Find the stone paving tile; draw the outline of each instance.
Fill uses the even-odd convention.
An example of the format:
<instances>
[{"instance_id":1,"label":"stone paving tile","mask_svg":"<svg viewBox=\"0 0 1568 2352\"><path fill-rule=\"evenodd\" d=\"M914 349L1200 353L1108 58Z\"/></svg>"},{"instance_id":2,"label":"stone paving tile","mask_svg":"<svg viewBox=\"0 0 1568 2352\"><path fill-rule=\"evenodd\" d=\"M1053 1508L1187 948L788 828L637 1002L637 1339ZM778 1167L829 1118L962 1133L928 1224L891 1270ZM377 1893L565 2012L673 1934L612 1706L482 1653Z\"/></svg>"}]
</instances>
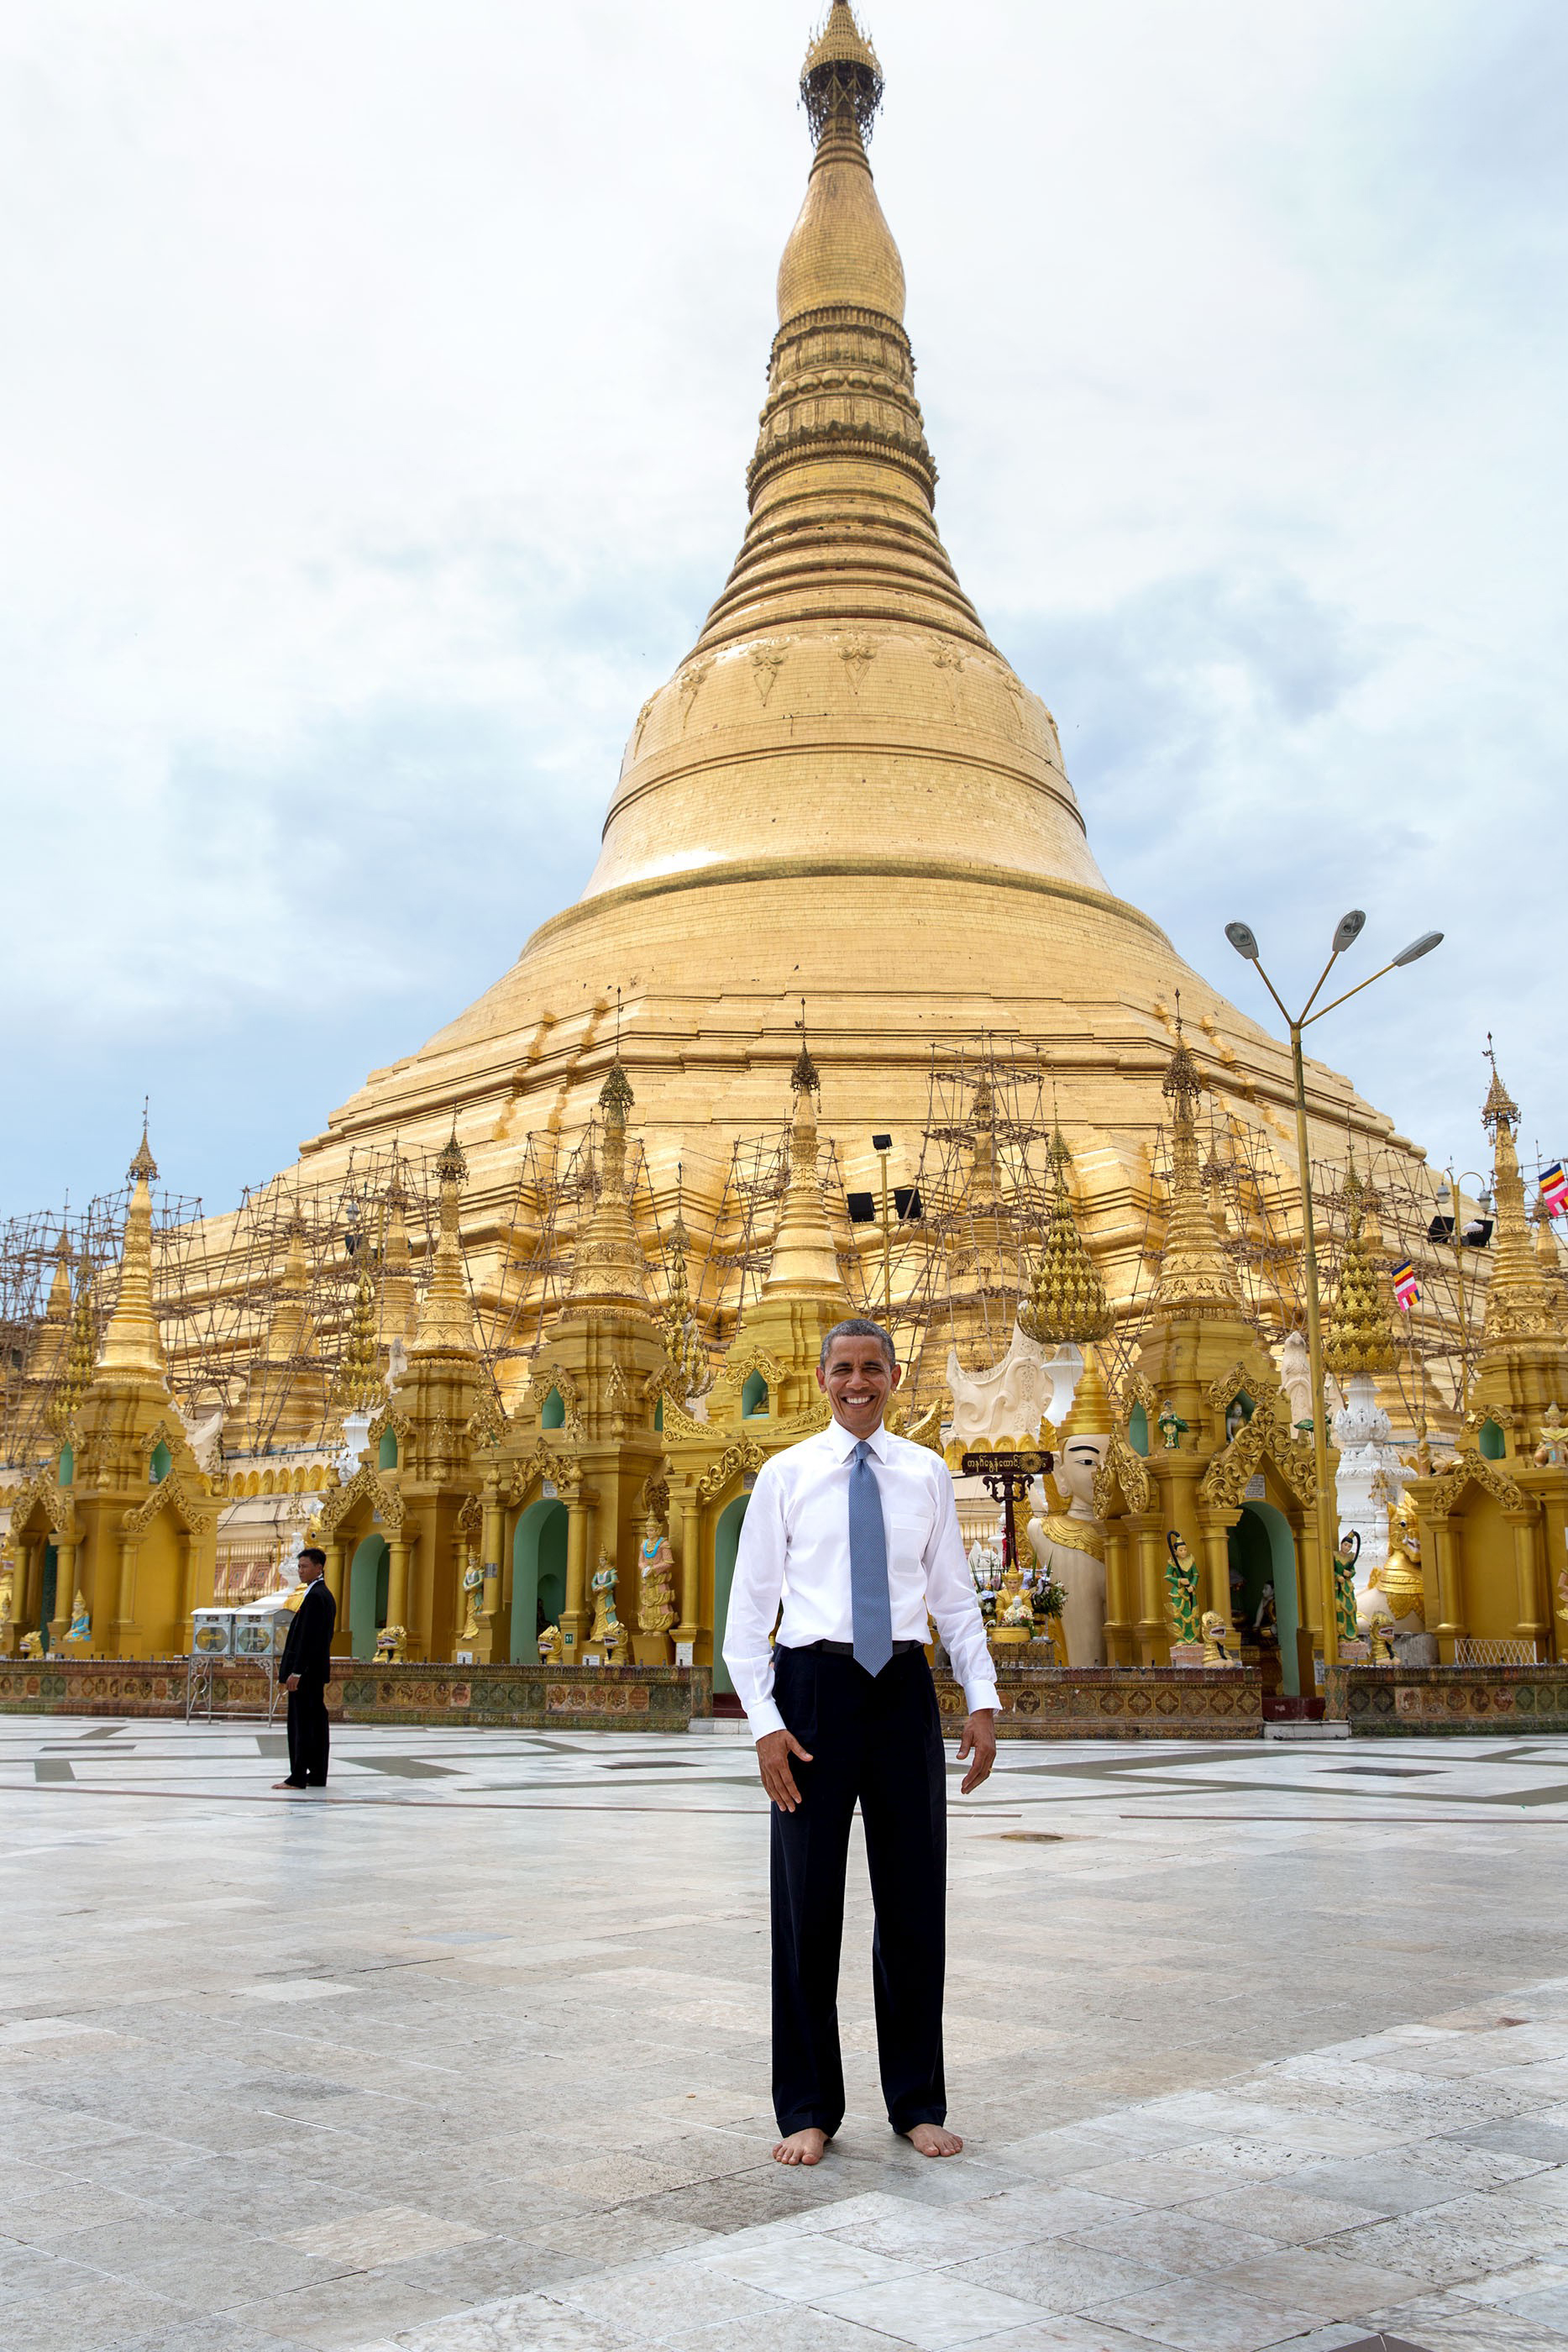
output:
<instances>
[{"instance_id":1,"label":"stone paving tile","mask_svg":"<svg viewBox=\"0 0 1568 2352\"><path fill-rule=\"evenodd\" d=\"M1274 2179L1246 2183L1218 2196L1196 2200L1179 2208L1180 2217L1191 2225L1218 2231L1244 2231L1282 2244L1301 2243L1366 2227L1368 2216L1365 2207L1341 2202L1299 2186L1300 2171Z\"/></svg>"},{"instance_id":2,"label":"stone paving tile","mask_svg":"<svg viewBox=\"0 0 1568 2352\"><path fill-rule=\"evenodd\" d=\"M892 2283L866 2284L822 2299L813 2308L884 2333L924 2352L952 2352L991 2336L1006 2341L1004 2333L1036 2317L1038 2306L962 2278L948 2270L903 2278Z\"/></svg>"},{"instance_id":3,"label":"stone paving tile","mask_svg":"<svg viewBox=\"0 0 1568 2352\"><path fill-rule=\"evenodd\" d=\"M1262 2302L1251 2296L1220 2288L1211 2279L1194 2283L1164 2282L1159 2288L1135 2297L1103 2304L1087 2316L1151 2345L1176 2347L1176 2352L1260 2352L1322 2323L1322 2310Z\"/></svg>"},{"instance_id":4,"label":"stone paving tile","mask_svg":"<svg viewBox=\"0 0 1568 2352\"><path fill-rule=\"evenodd\" d=\"M1453 2296L1427 2297L1374 2315L1376 2328L1420 2348L1420 2352L1558 2352L1568 2340L1568 2334L1548 2324L1502 2309L1479 2307Z\"/></svg>"},{"instance_id":5,"label":"stone paving tile","mask_svg":"<svg viewBox=\"0 0 1568 2352\"><path fill-rule=\"evenodd\" d=\"M950 2268L947 2274L957 2280L1019 2299L1051 2314L1067 2315L1153 2288L1168 2273L1157 2261L1145 2257L1138 2241L1122 2252L1073 2238L1055 2238L996 2252Z\"/></svg>"}]
</instances>

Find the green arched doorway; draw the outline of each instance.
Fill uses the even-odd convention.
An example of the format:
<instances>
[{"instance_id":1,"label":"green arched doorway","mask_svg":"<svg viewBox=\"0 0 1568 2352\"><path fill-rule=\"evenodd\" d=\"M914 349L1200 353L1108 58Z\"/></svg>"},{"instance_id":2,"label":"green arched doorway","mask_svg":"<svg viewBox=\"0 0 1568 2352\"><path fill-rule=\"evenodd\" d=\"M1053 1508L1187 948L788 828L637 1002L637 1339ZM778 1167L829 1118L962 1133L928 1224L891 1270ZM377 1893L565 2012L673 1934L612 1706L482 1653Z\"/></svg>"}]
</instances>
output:
<instances>
[{"instance_id":1,"label":"green arched doorway","mask_svg":"<svg viewBox=\"0 0 1568 2352\"><path fill-rule=\"evenodd\" d=\"M538 1662L538 1636L545 1624L558 1622L565 1604L568 1512L559 1499L538 1499L521 1514L514 1534L510 1654L512 1663Z\"/></svg>"},{"instance_id":2,"label":"green arched doorway","mask_svg":"<svg viewBox=\"0 0 1568 2352\"><path fill-rule=\"evenodd\" d=\"M750 1497L744 1494L727 1506L719 1518L716 1531L713 1628L713 1688L716 1694L733 1694L734 1686L721 1654L740 1533Z\"/></svg>"},{"instance_id":3,"label":"green arched doorway","mask_svg":"<svg viewBox=\"0 0 1568 2352\"><path fill-rule=\"evenodd\" d=\"M376 1636L387 1622L390 1558L386 1538L378 1533L367 1536L356 1549L350 1570L349 1616L351 1655L361 1660L374 1656Z\"/></svg>"},{"instance_id":4,"label":"green arched doorway","mask_svg":"<svg viewBox=\"0 0 1568 2352\"><path fill-rule=\"evenodd\" d=\"M1242 1581L1236 1606L1249 1626L1260 1602L1264 1583L1273 1583L1281 1675L1281 1687L1285 1696L1301 1696L1298 1636L1299 1623L1297 1552L1288 1520L1275 1506L1257 1499L1243 1503L1240 1518L1228 1534L1228 1551L1230 1569L1240 1571Z\"/></svg>"}]
</instances>

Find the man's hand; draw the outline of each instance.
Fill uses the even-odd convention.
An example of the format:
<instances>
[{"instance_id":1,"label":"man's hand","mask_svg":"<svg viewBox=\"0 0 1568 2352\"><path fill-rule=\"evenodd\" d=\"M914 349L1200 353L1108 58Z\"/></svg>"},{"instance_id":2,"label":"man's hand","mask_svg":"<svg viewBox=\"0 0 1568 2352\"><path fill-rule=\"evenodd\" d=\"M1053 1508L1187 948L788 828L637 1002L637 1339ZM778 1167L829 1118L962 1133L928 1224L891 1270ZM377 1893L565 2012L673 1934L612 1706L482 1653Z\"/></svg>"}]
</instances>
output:
<instances>
[{"instance_id":1,"label":"man's hand","mask_svg":"<svg viewBox=\"0 0 1568 2352\"><path fill-rule=\"evenodd\" d=\"M967 1717L957 1747L957 1761L962 1762L972 1756L973 1760L961 1784L960 1793L968 1794L988 1778L995 1761L997 1743L992 1709L973 1711Z\"/></svg>"},{"instance_id":2,"label":"man's hand","mask_svg":"<svg viewBox=\"0 0 1568 2352\"><path fill-rule=\"evenodd\" d=\"M793 1812L803 1801L789 1761L792 1756L809 1763L813 1759L787 1729L783 1728L763 1736L756 1744L759 1770L765 1790L774 1804L786 1812Z\"/></svg>"},{"instance_id":3,"label":"man's hand","mask_svg":"<svg viewBox=\"0 0 1568 2352\"><path fill-rule=\"evenodd\" d=\"M296 1692L299 1686L300 1677L298 1673L290 1675L284 1680L283 1688L289 1693Z\"/></svg>"}]
</instances>

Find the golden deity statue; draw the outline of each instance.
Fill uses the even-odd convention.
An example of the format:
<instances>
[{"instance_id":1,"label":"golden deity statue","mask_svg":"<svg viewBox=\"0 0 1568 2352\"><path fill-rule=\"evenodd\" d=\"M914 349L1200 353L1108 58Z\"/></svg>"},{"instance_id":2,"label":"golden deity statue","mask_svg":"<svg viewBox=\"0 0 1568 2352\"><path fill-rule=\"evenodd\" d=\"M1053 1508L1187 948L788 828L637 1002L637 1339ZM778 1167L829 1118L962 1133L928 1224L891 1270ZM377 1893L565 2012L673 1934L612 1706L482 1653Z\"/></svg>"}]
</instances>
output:
<instances>
[{"instance_id":1,"label":"golden deity statue","mask_svg":"<svg viewBox=\"0 0 1568 2352\"><path fill-rule=\"evenodd\" d=\"M79 1588L75 1593L71 1618L66 1638L68 1642L85 1643L91 1640L91 1622L87 1602Z\"/></svg>"},{"instance_id":2,"label":"golden deity statue","mask_svg":"<svg viewBox=\"0 0 1568 2352\"><path fill-rule=\"evenodd\" d=\"M1189 1644L1200 1638L1197 1602L1198 1567L1184 1537L1177 1531L1169 1531L1166 1539L1168 1559L1166 1575L1174 1643Z\"/></svg>"},{"instance_id":3,"label":"golden deity statue","mask_svg":"<svg viewBox=\"0 0 1568 2352\"><path fill-rule=\"evenodd\" d=\"M674 1561L669 1540L654 1514L649 1513L639 1551L640 1580L638 1621L640 1633L653 1636L666 1634L678 1621L674 1582Z\"/></svg>"},{"instance_id":4,"label":"golden deity statue","mask_svg":"<svg viewBox=\"0 0 1568 2352\"><path fill-rule=\"evenodd\" d=\"M617 1572L605 1549L601 1548L591 1583L594 1614L584 1655L598 1652L608 1664L623 1663L628 1635L616 1612Z\"/></svg>"}]
</instances>

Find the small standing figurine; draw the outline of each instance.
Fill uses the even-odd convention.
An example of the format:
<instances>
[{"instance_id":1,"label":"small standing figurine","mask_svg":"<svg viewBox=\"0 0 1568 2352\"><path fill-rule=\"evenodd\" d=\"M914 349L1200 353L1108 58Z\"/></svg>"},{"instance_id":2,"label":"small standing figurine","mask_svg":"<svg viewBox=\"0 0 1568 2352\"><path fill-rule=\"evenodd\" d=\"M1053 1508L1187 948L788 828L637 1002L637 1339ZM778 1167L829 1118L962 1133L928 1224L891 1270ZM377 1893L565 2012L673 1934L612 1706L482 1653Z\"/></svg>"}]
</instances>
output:
<instances>
[{"instance_id":1,"label":"small standing figurine","mask_svg":"<svg viewBox=\"0 0 1568 2352\"><path fill-rule=\"evenodd\" d=\"M562 1634L558 1623L549 1623L538 1637L538 1648L541 1665L555 1666L561 1663L563 1648Z\"/></svg>"},{"instance_id":2,"label":"small standing figurine","mask_svg":"<svg viewBox=\"0 0 1568 2352\"><path fill-rule=\"evenodd\" d=\"M1538 1435L1539 1442L1532 1459L1538 1467L1562 1466L1568 1458L1568 1423L1564 1423L1558 1405L1553 1402L1546 1409Z\"/></svg>"},{"instance_id":3,"label":"small standing figurine","mask_svg":"<svg viewBox=\"0 0 1568 2352\"><path fill-rule=\"evenodd\" d=\"M476 1638L479 1632L479 1615L484 1580L484 1567L470 1555L463 1574L463 1586L465 1606L465 1619L459 1638L466 1642Z\"/></svg>"},{"instance_id":4,"label":"small standing figurine","mask_svg":"<svg viewBox=\"0 0 1568 2352\"><path fill-rule=\"evenodd\" d=\"M654 1513L649 1512L639 1553L640 1574L639 1628L643 1634L653 1636L667 1633L677 1622L674 1591L674 1561L669 1540Z\"/></svg>"},{"instance_id":5,"label":"small standing figurine","mask_svg":"<svg viewBox=\"0 0 1568 2352\"><path fill-rule=\"evenodd\" d=\"M1178 1450L1181 1437L1188 1432L1190 1424L1176 1413L1170 1400L1166 1398L1161 1405L1155 1421L1166 1450Z\"/></svg>"},{"instance_id":6,"label":"small standing figurine","mask_svg":"<svg viewBox=\"0 0 1568 2352\"><path fill-rule=\"evenodd\" d=\"M1168 1562L1166 1573L1175 1642L1187 1644L1198 1639L1199 1628L1197 1604L1197 1566L1184 1538L1177 1531L1167 1532Z\"/></svg>"},{"instance_id":7,"label":"small standing figurine","mask_svg":"<svg viewBox=\"0 0 1568 2352\"><path fill-rule=\"evenodd\" d=\"M1232 1654L1230 1646L1235 1638L1233 1630L1218 1612L1210 1611L1203 1613L1201 1620L1201 1634L1204 1646L1203 1664L1207 1666L1233 1666L1240 1663Z\"/></svg>"},{"instance_id":8,"label":"small standing figurine","mask_svg":"<svg viewBox=\"0 0 1568 2352\"><path fill-rule=\"evenodd\" d=\"M591 1580L591 1591L593 1598L594 1614L588 1645L601 1648L608 1655L617 1643L623 1643L624 1634L615 1610L616 1570L604 1549L601 1549L595 1571Z\"/></svg>"},{"instance_id":9,"label":"small standing figurine","mask_svg":"<svg viewBox=\"0 0 1568 2352\"><path fill-rule=\"evenodd\" d=\"M1357 1637L1357 1597L1355 1584L1355 1570L1361 1549L1360 1531L1353 1528L1342 1534L1334 1557L1333 1581L1338 1635L1341 1641L1354 1641Z\"/></svg>"},{"instance_id":10,"label":"small standing figurine","mask_svg":"<svg viewBox=\"0 0 1568 2352\"><path fill-rule=\"evenodd\" d=\"M66 1639L73 1643L89 1643L91 1638L91 1623L87 1603L79 1587L76 1591L71 1619Z\"/></svg>"},{"instance_id":11,"label":"small standing figurine","mask_svg":"<svg viewBox=\"0 0 1568 2352\"><path fill-rule=\"evenodd\" d=\"M1568 1622L1568 1568L1559 1572L1557 1582L1558 1609L1557 1614L1564 1622Z\"/></svg>"}]
</instances>

